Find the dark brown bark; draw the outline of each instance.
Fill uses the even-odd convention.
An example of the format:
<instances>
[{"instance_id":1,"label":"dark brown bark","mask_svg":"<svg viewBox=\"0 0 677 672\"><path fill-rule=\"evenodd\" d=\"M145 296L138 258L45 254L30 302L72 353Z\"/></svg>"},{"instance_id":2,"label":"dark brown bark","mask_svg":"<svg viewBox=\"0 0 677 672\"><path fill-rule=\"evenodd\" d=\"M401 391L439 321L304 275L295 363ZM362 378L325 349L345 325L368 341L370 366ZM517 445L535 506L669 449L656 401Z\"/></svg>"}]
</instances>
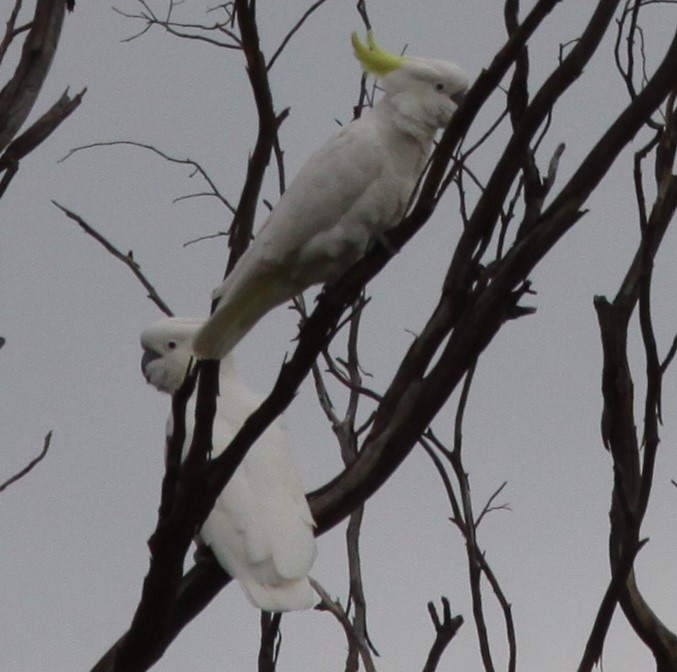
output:
<instances>
[{"instance_id":1,"label":"dark brown bark","mask_svg":"<svg viewBox=\"0 0 677 672\"><path fill-rule=\"evenodd\" d=\"M66 7L64 0L38 0L31 28L24 42L20 61L13 76L0 92L0 152L5 149L22 126L31 111L46 78L57 48Z\"/></svg>"},{"instance_id":2,"label":"dark brown bark","mask_svg":"<svg viewBox=\"0 0 677 672\"><path fill-rule=\"evenodd\" d=\"M56 103L24 132L16 137L32 110L47 76L58 45L66 7L72 10L72 5L62 0L37 0L34 16L24 41L20 60L12 76L0 92L0 174L0 199L18 171L20 161L38 146L80 105L85 90L71 98L66 91ZM20 31L12 27L17 16L13 14L9 22L6 35L1 48L3 54Z\"/></svg>"}]
</instances>

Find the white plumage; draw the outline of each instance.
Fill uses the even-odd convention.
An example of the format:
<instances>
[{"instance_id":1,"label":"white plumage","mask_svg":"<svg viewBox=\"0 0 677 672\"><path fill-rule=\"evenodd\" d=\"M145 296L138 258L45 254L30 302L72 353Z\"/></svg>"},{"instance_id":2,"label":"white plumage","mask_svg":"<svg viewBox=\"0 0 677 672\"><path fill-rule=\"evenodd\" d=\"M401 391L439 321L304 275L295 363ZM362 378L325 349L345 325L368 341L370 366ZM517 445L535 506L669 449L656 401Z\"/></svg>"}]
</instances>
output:
<instances>
[{"instance_id":1,"label":"white plumage","mask_svg":"<svg viewBox=\"0 0 677 672\"><path fill-rule=\"evenodd\" d=\"M287 430L280 418L269 427L252 447L217 500L200 533L201 540L209 546L224 569L239 582L250 601L259 608L268 611L284 611L310 608L315 596L307 577L317 554L313 531L314 524L299 476L294 469L289 451ZM147 381L163 392L174 393L182 383L193 356L191 341L203 321L177 318L159 320L141 334L141 344L144 350L142 369ZM215 456L222 452L251 413L260 405L262 398L248 389L235 371L231 356L221 362L219 383L220 389L213 431L213 452ZM191 441L194 425L195 398L194 394L186 407L186 439L183 458ZM172 417L170 412L167 430L169 436L172 430Z\"/></svg>"},{"instance_id":2,"label":"white plumage","mask_svg":"<svg viewBox=\"0 0 677 672\"><path fill-rule=\"evenodd\" d=\"M437 130L447 125L467 87L467 78L458 66L442 61L389 54L380 48L369 33L366 47L353 35L355 54L365 70L381 76L379 82L383 95L373 108L364 110L361 117L344 127L309 158L268 217L257 237L213 296L219 303L215 312L198 332L193 345L196 353L202 359L220 359L234 347L263 315L276 306L289 300L310 286L334 279L364 254L370 239L397 224L402 217L431 150Z\"/></svg>"}]
</instances>

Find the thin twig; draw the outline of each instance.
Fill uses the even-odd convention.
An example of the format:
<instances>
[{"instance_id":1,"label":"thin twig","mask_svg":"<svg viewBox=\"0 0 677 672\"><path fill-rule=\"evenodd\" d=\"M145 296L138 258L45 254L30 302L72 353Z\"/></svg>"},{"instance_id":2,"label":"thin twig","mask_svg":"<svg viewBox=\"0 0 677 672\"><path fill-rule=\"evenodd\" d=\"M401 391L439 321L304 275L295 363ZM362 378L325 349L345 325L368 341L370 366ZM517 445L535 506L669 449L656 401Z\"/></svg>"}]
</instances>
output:
<instances>
[{"instance_id":1,"label":"thin twig","mask_svg":"<svg viewBox=\"0 0 677 672\"><path fill-rule=\"evenodd\" d=\"M318 594L322 601L322 605L336 618L343 628L348 642L355 646L358 650L366 672L376 672L376 668L373 661L371 654L367 645L361 641L345 611L338 600L333 600L320 584L314 578L308 577L313 588Z\"/></svg>"},{"instance_id":2,"label":"thin twig","mask_svg":"<svg viewBox=\"0 0 677 672\"><path fill-rule=\"evenodd\" d=\"M300 29L305 22L326 0L316 0L316 2L308 8L297 22L287 34L269 60L266 69L270 71L278 57L279 57L296 32Z\"/></svg>"},{"instance_id":3,"label":"thin twig","mask_svg":"<svg viewBox=\"0 0 677 672\"><path fill-rule=\"evenodd\" d=\"M27 24L16 29L16 21L22 5L22 0L15 0L15 3L6 24L6 29L2 41L0 41L0 64L1 64L10 45L14 38L20 33L29 29L31 24Z\"/></svg>"},{"instance_id":4,"label":"thin twig","mask_svg":"<svg viewBox=\"0 0 677 672\"><path fill-rule=\"evenodd\" d=\"M87 234L93 238L103 246L111 255L119 260L127 266L147 291L148 298L167 316L173 316L173 313L141 270L140 266L133 258L131 252L126 254L122 252L109 241L101 234L83 220L80 216L61 205L52 199L52 203L57 207L70 219L77 223L82 229Z\"/></svg>"},{"instance_id":5,"label":"thin twig","mask_svg":"<svg viewBox=\"0 0 677 672\"><path fill-rule=\"evenodd\" d=\"M500 494L507 484L507 481L504 481L489 498L486 503L475 522L475 528L478 528L483 518L489 513L496 511L511 511L509 504L502 504L494 506L493 503L498 495Z\"/></svg>"},{"instance_id":6,"label":"thin twig","mask_svg":"<svg viewBox=\"0 0 677 672\"><path fill-rule=\"evenodd\" d=\"M0 485L0 494L8 487L25 476L38 464L45 458L51 445L52 431L50 430L45 436L42 449L38 456L32 460L23 468L18 472Z\"/></svg>"},{"instance_id":7,"label":"thin twig","mask_svg":"<svg viewBox=\"0 0 677 672\"><path fill-rule=\"evenodd\" d=\"M144 21L146 25L141 30L127 38L123 39L122 42L130 42L136 40L147 32L155 25L162 27L170 35L181 38L200 41L217 47L236 50L242 48L240 38L231 30L226 27L230 21L230 17L224 22L209 25L171 21L174 8L181 3L174 0L170 0L166 16L163 20L158 17L144 0L138 0L146 12L135 14L113 7L113 11L126 18ZM209 33L215 31L223 33L231 42L224 42L200 33ZM197 31L189 33L183 31L186 30Z\"/></svg>"},{"instance_id":8,"label":"thin twig","mask_svg":"<svg viewBox=\"0 0 677 672\"><path fill-rule=\"evenodd\" d=\"M101 147L116 146L131 146L147 150L159 156L169 162L192 167L193 171L189 177L199 174L211 188L211 195L215 196L233 215L236 211L231 204L221 193L214 182L204 168L196 161L188 158L184 159L180 159L169 155L152 145L135 141L121 140L123 141L105 141L92 143L71 149L59 162L64 162L77 153L89 149ZM186 195L174 200L176 201L187 198Z\"/></svg>"}]
</instances>

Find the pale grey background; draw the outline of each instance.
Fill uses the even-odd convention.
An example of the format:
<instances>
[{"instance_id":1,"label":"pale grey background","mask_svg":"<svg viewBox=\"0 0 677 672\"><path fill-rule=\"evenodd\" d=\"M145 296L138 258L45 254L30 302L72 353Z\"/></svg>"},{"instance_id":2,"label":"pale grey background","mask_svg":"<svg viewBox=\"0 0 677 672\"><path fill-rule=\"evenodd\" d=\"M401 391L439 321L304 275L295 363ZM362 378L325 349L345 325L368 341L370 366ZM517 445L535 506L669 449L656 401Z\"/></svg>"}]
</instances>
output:
<instances>
[{"instance_id":1,"label":"pale grey background","mask_svg":"<svg viewBox=\"0 0 677 672\"><path fill-rule=\"evenodd\" d=\"M43 111L67 87L89 89L81 107L46 144L25 161L0 206L0 332L8 341L0 356L1 480L15 472L39 451L46 431L55 430L51 454L34 472L0 497L1 596L0 669L15 672L87 670L129 624L148 564L146 541L154 525L162 472L163 434L168 400L145 385L139 370L138 332L159 315L132 275L50 204L52 198L77 212L124 250L130 249L177 315L204 315L225 263L225 238L184 248L183 242L227 228L228 215L214 200L197 199L171 204L174 197L204 189L188 171L134 148L94 149L57 164L72 147L96 141L131 139L154 144L170 154L199 160L231 200L236 201L256 128L251 98L239 54L173 38L155 30L128 45L120 42L141 28L100 3L79 0L75 13L67 18L58 55L35 113ZM504 480L511 510L488 517L479 538L515 610L521 670L568 670L576 665L609 574L606 554L611 468L599 436L600 345L591 296L614 293L636 245L637 228L627 155L615 166L590 204L591 212L535 273L537 315L506 326L480 362L465 427L466 455L477 506ZM420 670L433 637L425 602L445 594L467 621L446 655L447 669L479 670L461 538L448 521L448 505L429 459L418 449L368 505L362 540L371 635L380 653L379 670ZM350 31L362 27L352 2L329 1L306 25L271 72L277 108L293 108L281 131L289 176L335 128L334 119L349 120L360 76L349 46ZM384 389L412 336L432 308L459 227L454 198L368 289L373 298L364 321L363 360L377 390ZM503 42L502 2L422 0L416 3L369 0L370 15L380 42L395 51L408 41L410 53L456 60L474 78ZM663 440L645 533L652 539L638 559L639 581L654 609L674 628L677 624L677 492L669 480L677 476L675 449L676 396L674 372L665 379ZM259 615L231 585L180 637L155 670L255 670ZM559 140L567 141L559 185L625 102L625 92L614 70L609 39L558 108L542 154L545 162ZM339 627L328 614L308 612L285 617L280 670L342 670L345 642ZM288 414L296 456L309 490L322 484L340 468L337 450L307 382ZM265 393L296 330L294 317L280 307L236 351L240 368L253 387ZM540 82L557 58L558 44L578 35L593 3L575 0L558 7L531 45L535 79ZM662 352L675 331L675 236L669 233L657 262L654 307ZM313 576L345 602L346 574L341 527L322 537ZM605 671L651 669L651 660L617 614L604 658ZM269 55L309 2L259 2L263 48ZM644 14L650 70L671 35L675 7L653 7ZM498 151L494 145L477 156L473 167L485 178ZM450 437L452 407L434 422L439 436ZM491 606L492 640L504 650L501 620ZM270 179L264 194L274 202L277 184ZM137 10L133 0L120 0L120 9ZM496 95L491 114L503 103ZM642 359L634 367L641 380Z\"/></svg>"}]
</instances>

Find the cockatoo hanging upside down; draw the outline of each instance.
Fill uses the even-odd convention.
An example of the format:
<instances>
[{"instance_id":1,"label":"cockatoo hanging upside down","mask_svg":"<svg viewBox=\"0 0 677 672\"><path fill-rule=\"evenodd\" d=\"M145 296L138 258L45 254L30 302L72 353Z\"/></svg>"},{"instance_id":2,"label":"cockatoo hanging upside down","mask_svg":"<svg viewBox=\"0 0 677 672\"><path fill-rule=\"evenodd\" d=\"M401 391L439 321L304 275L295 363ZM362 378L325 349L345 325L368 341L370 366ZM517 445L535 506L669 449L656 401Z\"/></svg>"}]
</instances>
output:
<instances>
[{"instance_id":1,"label":"cockatoo hanging upside down","mask_svg":"<svg viewBox=\"0 0 677 672\"><path fill-rule=\"evenodd\" d=\"M260 609L273 612L305 609L312 606L315 597L307 577L316 556L313 520L300 479L291 461L286 428L279 418L268 428L251 448L216 501L213 509L200 530L199 536L212 550L222 567L239 582L250 601ZM194 354L192 348L193 337L204 321L170 317L154 323L141 334L141 344L143 348L142 369L147 381L163 392L173 394L181 386ZM228 357L221 362L219 384L220 389L213 429L213 455L218 455L224 450L251 413L259 407L262 399L247 388L235 371L232 358ZM191 443L194 428L195 392L186 407L186 435L182 459ZM173 420L170 412L166 434L171 437Z\"/></svg>"},{"instance_id":2,"label":"cockatoo hanging upside down","mask_svg":"<svg viewBox=\"0 0 677 672\"><path fill-rule=\"evenodd\" d=\"M213 296L219 303L214 313L198 331L194 341L194 351L201 359L221 359L242 339L259 319L274 307L290 300L310 286L335 279L363 255L371 239L397 224L404 213L431 151L436 131L448 124L468 86L467 77L458 66L444 61L391 54L379 47L369 31L366 46L354 32L352 39L355 55L365 72L378 76L383 95L375 105L342 129L309 158L268 217L257 237Z\"/></svg>"}]
</instances>

